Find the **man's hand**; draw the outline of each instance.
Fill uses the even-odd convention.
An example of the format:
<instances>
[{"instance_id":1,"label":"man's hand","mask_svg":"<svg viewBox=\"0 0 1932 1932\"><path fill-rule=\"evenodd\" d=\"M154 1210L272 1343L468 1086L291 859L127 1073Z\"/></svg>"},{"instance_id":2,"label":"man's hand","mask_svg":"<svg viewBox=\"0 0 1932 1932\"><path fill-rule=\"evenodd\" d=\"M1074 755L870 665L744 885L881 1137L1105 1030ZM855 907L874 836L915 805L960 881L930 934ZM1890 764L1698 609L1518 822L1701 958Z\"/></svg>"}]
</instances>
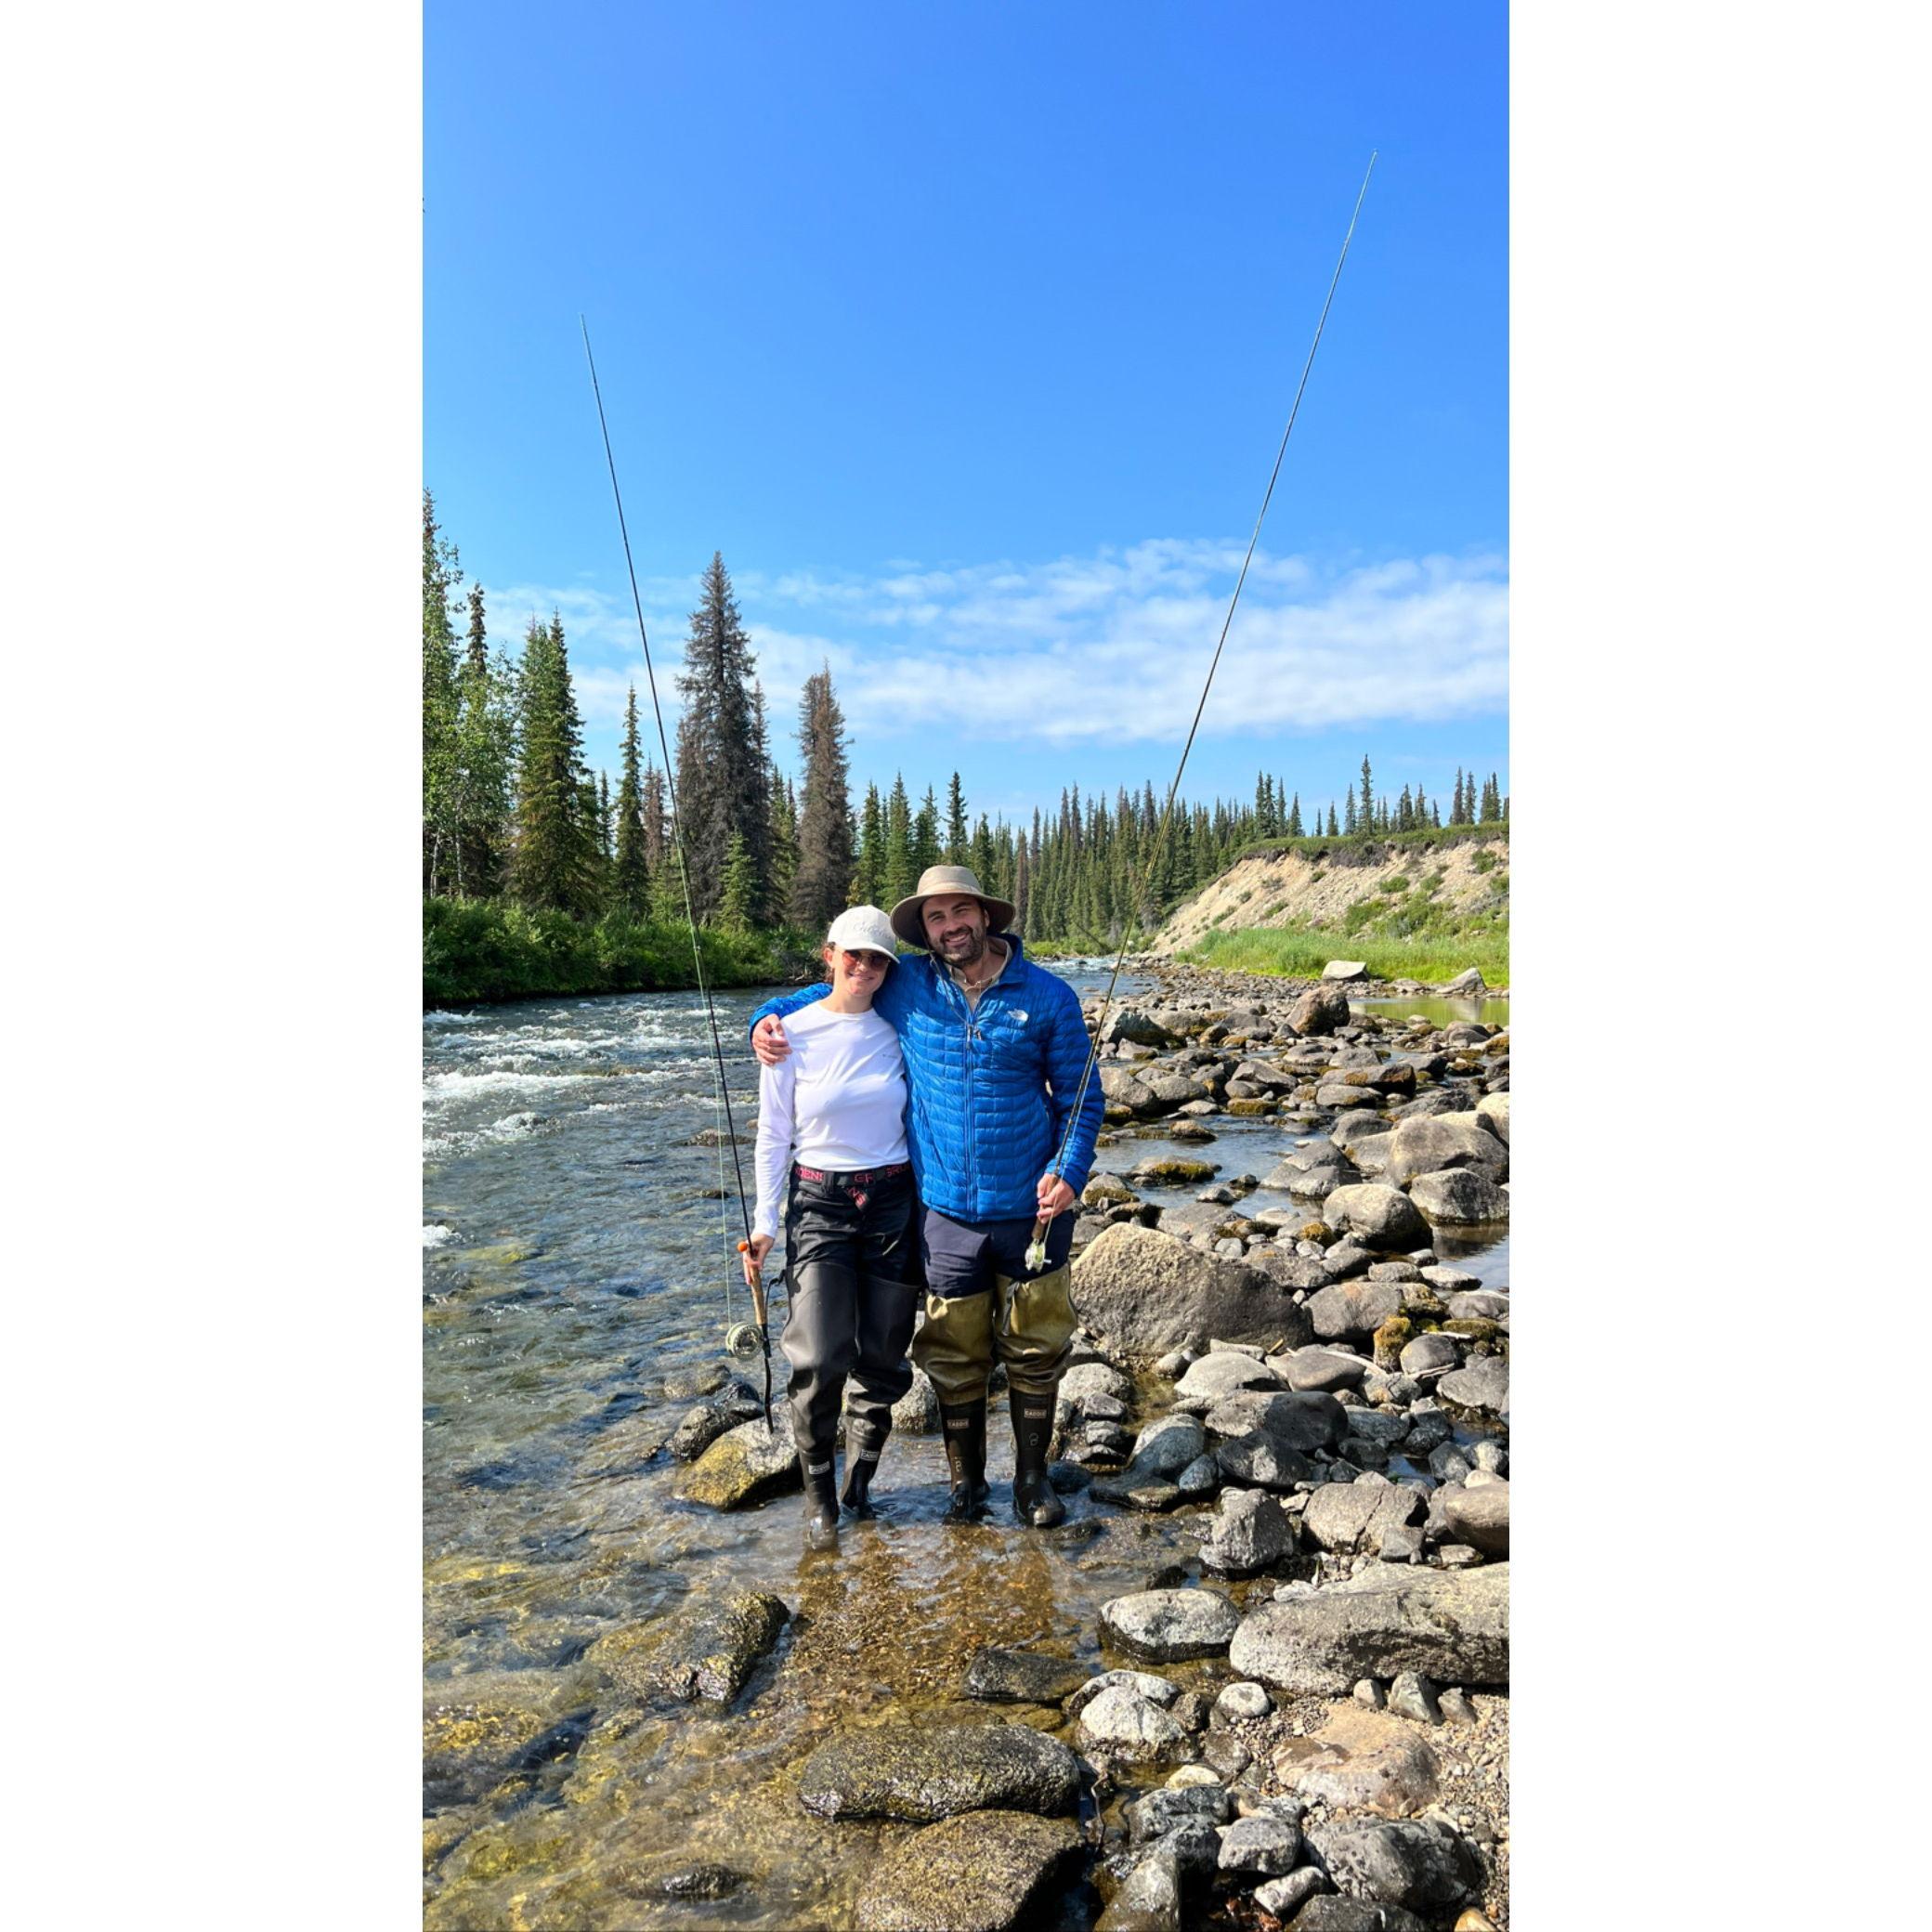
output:
<instances>
[{"instance_id":1,"label":"man's hand","mask_svg":"<svg viewBox=\"0 0 1932 1932\"><path fill-rule=\"evenodd\" d=\"M764 1260L774 1245L774 1237L762 1234L752 1236L743 1258L745 1278L748 1286L755 1286Z\"/></svg>"},{"instance_id":2,"label":"man's hand","mask_svg":"<svg viewBox=\"0 0 1932 1932\"><path fill-rule=\"evenodd\" d=\"M1050 1221L1073 1207L1077 1198L1072 1190L1056 1173L1050 1170L1040 1177L1037 1186L1037 1198L1039 1219Z\"/></svg>"},{"instance_id":3,"label":"man's hand","mask_svg":"<svg viewBox=\"0 0 1932 1932\"><path fill-rule=\"evenodd\" d=\"M776 1065L789 1055L790 1049L779 1019L775 1013L759 1022L752 1034L752 1047L757 1059L764 1065Z\"/></svg>"}]
</instances>

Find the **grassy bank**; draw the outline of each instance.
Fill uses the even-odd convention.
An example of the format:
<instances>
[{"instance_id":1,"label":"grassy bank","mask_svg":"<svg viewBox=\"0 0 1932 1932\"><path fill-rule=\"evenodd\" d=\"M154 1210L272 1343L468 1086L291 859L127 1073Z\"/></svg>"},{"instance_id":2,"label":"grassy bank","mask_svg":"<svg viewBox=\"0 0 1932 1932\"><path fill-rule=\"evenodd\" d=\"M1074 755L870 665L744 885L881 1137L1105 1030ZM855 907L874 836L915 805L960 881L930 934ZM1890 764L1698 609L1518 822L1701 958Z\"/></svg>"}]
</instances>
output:
<instances>
[{"instance_id":1,"label":"grassy bank","mask_svg":"<svg viewBox=\"0 0 1932 1932\"><path fill-rule=\"evenodd\" d=\"M1278 837L1253 841L1233 852L1228 866L1250 857L1273 857L1294 853L1316 864L1328 857L1344 862L1368 862L1445 849L1461 844L1509 840L1509 822L1502 820L1485 825L1419 829L1401 833L1313 835L1294 839Z\"/></svg>"},{"instance_id":2,"label":"grassy bank","mask_svg":"<svg viewBox=\"0 0 1932 1932\"><path fill-rule=\"evenodd\" d=\"M614 913L587 923L555 912L532 912L503 901L424 900L423 995L425 1006L444 1006L531 997L679 989L696 986L689 928L683 924L640 922ZM791 933L736 934L705 928L699 933L706 982L715 986L763 985L797 978L812 965L804 935Z\"/></svg>"},{"instance_id":3,"label":"grassy bank","mask_svg":"<svg viewBox=\"0 0 1932 1932\"><path fill-rule=\"evenodd\" d=\"M1389 979L1406 977L1427 982L1442 982L1475 965L1491 986L1508 986L1508 934L1507 921L1487 923L1463 933L1430 933L1394 936L1293 929L1248 929L1209 932L1200 944L1176 956L1181 959L1223 970L1315 978L1331 959L1361 959L1374 977Z\"/></svg>"}]
</instances>

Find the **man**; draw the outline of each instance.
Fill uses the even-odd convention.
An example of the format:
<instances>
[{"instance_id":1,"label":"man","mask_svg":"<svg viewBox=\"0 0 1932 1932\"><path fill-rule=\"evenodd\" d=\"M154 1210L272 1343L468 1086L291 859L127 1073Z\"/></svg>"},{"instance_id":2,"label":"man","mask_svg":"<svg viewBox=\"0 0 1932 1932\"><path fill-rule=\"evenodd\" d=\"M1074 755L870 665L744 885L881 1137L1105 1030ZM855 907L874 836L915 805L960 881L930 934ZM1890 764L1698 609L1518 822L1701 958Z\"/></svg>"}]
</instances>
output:
<instances>
[{"instance_id":1,"label":"man","mask_svg":"<svg viewBox=\"0 0 1932 1932\"><path fill-rule=\"evenodd\" d=\"M1073 1208L1088 1178L1103 1106L1098 1079L1089 1079L1070 1133L1067 1127L1088 1060L1088 1038L1077 999L1064 980L1026 961L1010 927L1016 908L984 893L970 868L944 865L926 869L914 894L892 908L894 933L926 956L906 959L875 996L873 1010L898 1030L910 1091L908 1140L922 1206L920 1237L927 1279L924 1323L910 1350L938 1392L951 1485L947 1521L970 1521L984 1513L987 1382L995 1359L1006 1365L1015 1443L1014 1511L1020 1521L1038 1528L1060 1522L1065 1514L1046 1476L1056 1400L1075 1323L1068 1290ZM823 996L822 986L765 1004L752 1019L753 1051L768 1065L786 1054L781 1017ZM1044 1256L1028 1256L1037 1224L1045 1223ZM869 1445L861 1443L851 1459L859 1468Z\"/></svg>"}]
</instances>

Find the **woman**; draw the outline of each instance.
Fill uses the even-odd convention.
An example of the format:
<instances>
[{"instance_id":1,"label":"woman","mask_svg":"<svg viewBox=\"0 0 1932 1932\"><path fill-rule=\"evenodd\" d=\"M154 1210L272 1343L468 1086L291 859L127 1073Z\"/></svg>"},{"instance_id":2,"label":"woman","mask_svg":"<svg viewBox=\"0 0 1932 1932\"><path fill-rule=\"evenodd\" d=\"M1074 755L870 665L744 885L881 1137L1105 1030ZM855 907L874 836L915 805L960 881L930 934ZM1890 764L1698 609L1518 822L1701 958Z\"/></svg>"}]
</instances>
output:
<instances>
[{"instance_id":1,"label":"woman","mask_svg":"<svg viewBox=\"0 0 1932 1932\"><path fill-rule=\"evenodd\" d=\"M905 1129L906 1080L895 1032L872 1008L873 996L897 960L893 931L883 910L865 905L846 910L831 924L823 951L832 991L787 1020L791 1054L762 1069L757 1157L759 1205L746 1263L748 1282L775 1245L782 1197L789 1242L788 1310L779 1343L792 1369L787 1403L803 1480L808 1548L835 1549L840 1502L856 1518L871 1517L869 1485L892 1424L891 1406L910 1389L914 1373L906 1356L915 1320L918 1266L914 1182ZM834 1489L833 1449L847 1377L854 1384L847 1420L847 1479L842 1498Z\"/></svg>"}]
</instances>

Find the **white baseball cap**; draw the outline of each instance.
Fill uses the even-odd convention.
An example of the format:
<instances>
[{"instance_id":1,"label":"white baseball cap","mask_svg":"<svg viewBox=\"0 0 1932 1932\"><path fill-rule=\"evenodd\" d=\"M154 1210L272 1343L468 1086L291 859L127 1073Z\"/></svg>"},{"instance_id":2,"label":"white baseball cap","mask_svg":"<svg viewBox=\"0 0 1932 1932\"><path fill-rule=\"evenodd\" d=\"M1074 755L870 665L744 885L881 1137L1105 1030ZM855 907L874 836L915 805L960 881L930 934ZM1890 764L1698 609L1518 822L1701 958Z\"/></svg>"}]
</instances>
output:
<instances>
[{"instance_id":1,"label":"white baseball cap","mask_svg":"<svg viewBox=\"0 0 1932 1932\"><path fill-rule=\"evenodd\" d=\"M868 950L883 955L889 965L896 965L897 948L894 931L885 912L880 907L867 905L848 908L832 922L827 936L827 944L852 951Z\"/></svg>"}]
</instances>

